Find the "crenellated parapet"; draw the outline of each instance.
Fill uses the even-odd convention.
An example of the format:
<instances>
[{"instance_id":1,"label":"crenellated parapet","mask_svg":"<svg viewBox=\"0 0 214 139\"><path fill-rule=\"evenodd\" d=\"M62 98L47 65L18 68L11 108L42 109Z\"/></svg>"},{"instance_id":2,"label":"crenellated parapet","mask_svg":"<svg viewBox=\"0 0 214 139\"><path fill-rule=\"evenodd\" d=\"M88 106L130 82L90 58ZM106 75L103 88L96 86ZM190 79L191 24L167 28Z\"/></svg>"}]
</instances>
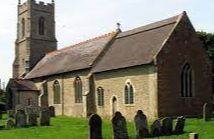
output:
<instances>
[{"instance_id":1,"label":"crenellated parapet","mask_svg":"<svg viewBox=\"0 0 214 139\"><path fill-rule=\"evenodd\" d=\"M27 0L27 1L22 3L20 0L18 5L19 13L20 14L26 11L31 8L37 10L49 12L53 12L54 10L54 6L55 4L54 0L51 1L53 2L49 3L46 3L41 1L31 0Z\"/></svg>"}]
</instances>

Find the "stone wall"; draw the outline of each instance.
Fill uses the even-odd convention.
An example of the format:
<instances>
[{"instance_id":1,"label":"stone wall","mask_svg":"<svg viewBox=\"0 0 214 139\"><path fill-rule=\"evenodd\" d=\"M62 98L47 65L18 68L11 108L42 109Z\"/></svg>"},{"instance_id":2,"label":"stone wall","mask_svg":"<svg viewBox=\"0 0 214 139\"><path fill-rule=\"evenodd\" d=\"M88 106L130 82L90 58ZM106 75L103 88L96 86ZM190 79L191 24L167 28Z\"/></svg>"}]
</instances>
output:
<instances>
[{"instance_id":1,"label":"stone wall","mask_svg":"<svg viewBox=\"0 0 214 139\"><path fill-rule=\"evenodd\" d=\"M171 115L201 115L202 111L203 103L211 101L211 72L209 63L207 55L204 50L201 43L196 34L188 18L186 16L178 25L174 32L173 32L171 37L164 47L160 52L157 57L158 77L158 107L159 111L158 115L161 117ZM193 74L193 97L181 97L181 73L183 68L186 63L188 63L192 66Z\"/></svg>"},{"instance_id":2,"label":"stone wall","mask_svg":"<svg viewBox=\"0 0 214 139\"><path fill-rule=\"evenodd\" d=\"M71 73L67 73L59 75L49 77L42 81L35 81L37 82L36 84L38 88L41 88L43 82L47 81L48 91L48 102L49 106L53 106L55 107L56 115L64 115L71 116L80 117L84 116L85 117L87 113L86 108L86 99L84 94L88 92L89 90L89 86L87 77L89 72L90 71L87 70L83 71L75 72ZM77 76L78 76L81 78L83 87L83 103L75 103L75 99L74 94L75 96L74 89L74 81ZM56 80L60 83L61 95L61 104L54 104L53 99L54 101L53 94L53 84Z\"/></svg>"},{"instance_id":3,"label":"stone wall","mask_svg":"<svg viewBox=\"0 0 214 139\"><path fill-rule=\"evenodd\" d=\"M15 99L14 99L16 104L14 106L18 105L25 106L33 105L34 106L38 106L38 98L39 92L35 91L19 91L15 92Z\"/></svg>"},{"instance_id":4,"label":"stone wall","mask_svg":"<svg viewBox=\"0 0 214 139\"><path fill-rule=\"evenodd\" d=\"M116 109L122 113L127 119L131 119L132 120L137 110L142 109L146 115L147 115L152 119L156 117L157 115L157 80L156 67L151 65L143 65L145 66L141 66L129 68L118 70L106 72L99 73L94 75L95 77L95 88L102 87L104 90L104 106L98 106L97 103L97 94L95 91L96 95L96 101L97 113L102 116L104 117L111 118L113 114L112 113L112 101L113 97L116 97L117 101L116 103L117 107ZM134 88L134 104L125 104L124 95L124 91L125 85L127 81L131 82Z\"/></svg>"}]
</instances>

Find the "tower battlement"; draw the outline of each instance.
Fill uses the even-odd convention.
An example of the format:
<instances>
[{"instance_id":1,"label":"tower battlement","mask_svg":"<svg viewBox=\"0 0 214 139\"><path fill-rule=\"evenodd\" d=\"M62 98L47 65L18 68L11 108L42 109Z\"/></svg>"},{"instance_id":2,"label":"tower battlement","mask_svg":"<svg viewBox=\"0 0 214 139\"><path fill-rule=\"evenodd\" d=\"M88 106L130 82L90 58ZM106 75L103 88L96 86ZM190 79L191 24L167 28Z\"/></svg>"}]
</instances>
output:
<instances>
[{"instance_id":1,"label":"tower battlement","mask_svg":"<svg viewBox=\"0 0 214 139\"><path fill-rule=\"evenodd\" d=\"M28 0L22 3L21 2L20 0L18 7L19 9L19 14L24 12L30 8L32 8L38 10L44 10L42 11L52 12L54 10L55 4L53 0L51 3L47 3L40 1L32 0Z\"/></svg>"}]
</instances>

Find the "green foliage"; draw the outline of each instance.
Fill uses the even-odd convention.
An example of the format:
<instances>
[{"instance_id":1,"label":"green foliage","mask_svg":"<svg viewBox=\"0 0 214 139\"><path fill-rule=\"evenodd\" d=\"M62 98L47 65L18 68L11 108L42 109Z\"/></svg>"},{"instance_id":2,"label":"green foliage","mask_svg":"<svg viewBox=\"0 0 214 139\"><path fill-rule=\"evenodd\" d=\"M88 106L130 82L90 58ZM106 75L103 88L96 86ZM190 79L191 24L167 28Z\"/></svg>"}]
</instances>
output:
<instances>
[{"instance_id":1,"label":"green foliage","mask_svg":"<svg viewBox=\"0 0 214 139\"><path fill-rule=\"evenodd\" d=\"M197 32L197 33L199 37L202 41L204 45L204 47L206 50L209 56L213 63L214 61L214 33L208 33L201 31L202 32Z\"/></svg>"},{"instance_id":2,"label":"green foliage","mask_svg":"<svg viewBox=\"0 0 214 139\"><path fill-rule=\"evenodd\" d=\"M39 127L23 128L7 130L1 130L0 133L0 138L3 139L87 139L88 133L88 120L84 118L59 117L57 117L52 119L51 126L49 127L43 127L37 126ZM214 129L214 121L209 122L205 122L201 119L187 119L185 129L185 133L182 135L176 136L178 135L158 137L160 138L157 139L187 139L189 135L189 133L194 132L199 133L200 138L205 139L213 139L214 137L213 133ZM112 130L111 121L109 120L104 120L103 125L103 133L104 139L111 139L112 137ZM135 130L134 123L132 122L128 122L128 130L130 138L131 139L135 139ZM4 121L0 120L0 125L4 124L6 119L5 115L4 117Z\"/></svg>"}]
</instances>

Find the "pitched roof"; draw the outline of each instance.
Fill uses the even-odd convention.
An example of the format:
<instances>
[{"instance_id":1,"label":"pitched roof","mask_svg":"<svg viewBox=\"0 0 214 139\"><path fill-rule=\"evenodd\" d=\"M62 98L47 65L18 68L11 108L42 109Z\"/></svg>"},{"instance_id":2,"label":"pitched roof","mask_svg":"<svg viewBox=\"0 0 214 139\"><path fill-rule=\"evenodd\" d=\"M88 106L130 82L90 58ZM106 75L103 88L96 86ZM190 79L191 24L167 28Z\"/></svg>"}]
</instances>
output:
<instances>
[{"instance_id":1,"label":"pitched roof","mask_svg":"<svg viewBox=\"0 0 214 139\"><path fill-rule=\"evenodd\" d=\"M26 75L25 79L35 78L39 77L52 75L62 73L78 70L90 68L96 59L102 51L106 45L107 44L111 41L114 36L115 36L116 32L112 32L86 41L71 46L63 49L52 52L48 54Z\"/></svg>"},{"instance_id":2,"label":"pitched roof","mask_svg":"<svg viewBox=\"0 0 214 139\"><path fill-rule=\"evenodd\" d=\"M97 64L92 68L92 72L97 73L95 72L100 72L117 69L135 66L146 64L148 64L152 62L163 46L164 43L167 39L175 27L177 22L178 23L185 12L180 15L175 16L161 21L157 22L141 27L131 30L119 33L112 44Z\"/></svg>"},{"instance_id":3,"label":"pitched roof","mask_svg":"<svg viewBox=\"0 0 214 139\"><path fill-rule=\"evenodd\" d=\"M20 79L10 79L10 80L7 86L7 90L8 88L13 89L11 88L16 89L19 91L21 90L22 91L39 91L35 85L34 82L28 80Z\"/></svg>"}]
</instances>

